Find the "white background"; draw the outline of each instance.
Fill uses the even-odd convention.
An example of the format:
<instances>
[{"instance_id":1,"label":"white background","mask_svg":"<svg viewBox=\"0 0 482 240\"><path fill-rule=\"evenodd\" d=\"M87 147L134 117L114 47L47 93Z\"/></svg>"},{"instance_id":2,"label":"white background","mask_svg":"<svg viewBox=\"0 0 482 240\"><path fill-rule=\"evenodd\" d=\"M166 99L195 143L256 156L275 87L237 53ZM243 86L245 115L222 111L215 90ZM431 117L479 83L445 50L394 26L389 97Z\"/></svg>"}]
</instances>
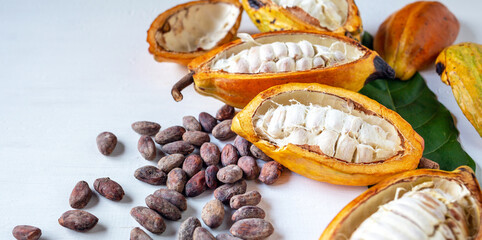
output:
<instances>
[{"instance_id":1,"label":"white background","mask_svg":"<svg viewBox=\"0 0 482 240\"><path fill-rule=\"evenodd\" d=\"M214 99L197 95L191 86L183 92L185 97L181 103L175 103L170 96L170 87L187 72L185 67L176 64L155 62L147 50L146 31L157 14L183 1L152 0L134 1L107 0L43 1L2 1L0 7L0 239L12 239L11 230L17 224L28 224L41 227L44 239L128 239L130 230L138 224L128 214L132 207L144 204L144 197L158 188L133 179L134 170L144 165L156 163L142 159L136 149L138 137L130 128L131 123L138 120L152 120L160 123L163 128L181 124L182 115L196 115L203 110L213 114L223 104ZM276 233L269 239L316 239L339 210L367 188L338 186L312 181L286 170L277 184L269 186L249 181L248 190L258 189L264 197L261 206L267 213L267 219L273 223ZM120 183L127 194L119 204L100 197L94 197L86 209L100 218L98 225L88 233L78 233L61 227L56 220L65 211L69 210L68 197L77 180L85 180L91 185L96 178L107 176ZM443 85L432 68L422 72L430 87L455 117L463 148L481 165L482 141L456 104L449 86ZM456 42L469 41L482 43L481 0L468 1L444 1L458 18L462 27ZM374 34L382 21L391 13L410 1L357 1L366 31ZM112 157L105 157L96 150L95 138L101 131L113 131L120 142ZM190 216L200 217L202 206L213 197L210 190L198 197L188 200L188 210L183 213L183 220ZM175 222L167 221L167 231L154 239L174 239L181 221ZM245 13L239 32L256 33L256 29ZM228 227L226 222L213 233L227 232Z\"/></svg>"}]
</instances>

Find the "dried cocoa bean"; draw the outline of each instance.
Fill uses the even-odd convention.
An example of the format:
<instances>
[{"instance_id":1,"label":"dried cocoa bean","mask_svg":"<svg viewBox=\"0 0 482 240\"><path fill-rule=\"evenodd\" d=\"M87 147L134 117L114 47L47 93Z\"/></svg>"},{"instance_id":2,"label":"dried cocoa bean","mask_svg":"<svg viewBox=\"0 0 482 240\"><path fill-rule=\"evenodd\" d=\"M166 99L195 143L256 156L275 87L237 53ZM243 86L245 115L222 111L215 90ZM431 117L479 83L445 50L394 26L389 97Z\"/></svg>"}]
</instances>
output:
<instances>
[{"instance_id":1,"label":"dried cocoa bean","mask_svg":"<svg viewBox=\"0 0 482 240\"><path fill-rule=\"evenodd\" d=\"M187 177L191 177L197 173L202 169L203 163L202 159L199 155L195 154L194 154L187 156L183 163L182 168L186 173L189 176Z\"/></svg>"},{"instance_id":2,"label":"dried cocoa bean","mask_svg":"<svg viewBox=\"0 0 482 240\"><path fill-rule=\"evenodd\" d=\"M217 124L217 120L211 115L210 114L205 112L201 112L199 115L199 123L201 124L203 132L211 133L214 128Z\"/></svg>"},{"instance_id":3,"label":"dried cocoa bean","mask_svg":"<svg viewBox=\"0 0 482 240\"><path fill-rule=\"evenodd\" d=\"M220 153L219 149L215 144L210 142L203 143L200 149L200 155L203 160L206 164L207 165L216 165L219 163L220 159Z\"/></svg>"},{"instance_id":4,"label":"dried cocoa bean","mask_svg":"<svg viewBox=\"0 0 482 240\"><path fill-rule=\"evenodd\" d=\"M270 185L276 182L281 175L282 169L282 165L275 161L271 161L266 163L265 163L262 168L259 176L259 180L264 183L268 185Z\"/></svg>"},{"instance_id":5,"label":"dried cocoa bean","mask_svg":"<svg viewBox=\"0 0 482 240\"><path fill-rule=\"evenodd\" d=\"M159 234L164 232L166 228L166 225L162 217L155 211L149 208L141 206L139 206L131 209L130 214L138 223L149 231L153 233Z\"/></svg>"},{"instance_id":6,"label":"dried cocoa bean","mask_svg":"<svg viewBox=\"0 0 482 240\"><path fill-rule=\"evenodd\" d=\"M166 185L167 185L167 188L178 192L181 193L183 192L185 185L187 181L187 176L185 172L180 168L175 168L168 173Z\"/></svg>"},{"instance_id":7,"label":"dried cocoa bean","mask_svg":"<svg viewBox=\"0 0 482 240\"><path fill-rule=\"evenodd\" d=\"M198 147L200 147L203 143L211 141L208 133L200 131L188 131L184 133L182 137L183 141L184 141Z\"/></svg>"},{"instance_id":8,"label":"dried cocoa bean","mask_svg":"<svg viewBox=\"0 0 482 240\"><path fill-rule=\"evenodd\" d=\"M147 196L145 200L146 204L149 208L154 210L160 214L160 215L169 220L173 220L175 221L180 219L181 217L181 211L175 206L168 201L160 197L155 196L151 194Z\"/></svg>"},{"instance_id":9,"label":"dried cocoa bean","mask_svg":"<svg viewBox=\"0 0 482 240\"><path fill-rule=\"evenodd\" d=\"M216 236L216 240L242 240L241 238L235 237L230 234L226 233L221 233L223 234L219 234Z\"/></svg>"},{"instance_id":10,"label":"dried cocoa bean","mask_svg":"<svg viewBox=\"0 0 482 240\"><path fill-rule=\"evenodd\" d=\"M152 136L156 135L159 131L161 127L158 123L147 121L139 121L132 123L131 128L137 133L141 135L145 135Z\"/></svg>"},{"instance_id":11,"label":"dried cocoa bean","mask_svg":"<svg viewBox=\"0 0 482 240\"><path fill-rule=\"evenodd\" d=\"M224 120L214 127L212 131L212 135L217 139L223 141L229 140L235 136L236 136L236 132L235 134L231 129L232 120Z\"/></svg>"},{"instance_id":12,"label":"dried cocoa bean","mask_svg":"<svg viewBox=\"0 0 482 240\"><path fill-rule=\"evenodd\" d=\"M217 172L218 174L219 168L215 165L210 165L212 166L208 166L205 171L205 176L206 186L211 189L215 189L218 185Z\"/></svg>"},{"instance_id":13,"label":"dried cocoa bean","mask_svg":"<svg viewBox=\"0 0 482 240\"><path fill-rule=\"evenodd\" d=\"M158 162L158 168L163 171L163 172L168 173L173 169L179 167L183 164L183 162L185 159L184 155L176 153L166 156L162 157Z\"/></svg>"},{"instance_id":14,"label":"dried cocoa bean","mask_svg":"<svg viewBox=\"0 0 482 240\"><path fill-rule=\"evenodd\" d=\"M230 106L226 104L227 105L223 105L217 112L216 115L216 119L220 121L227 120L227 119L231 119L233 118L235 114L235 110L234 107Z\"/></svg>"},{"instance_id":15,"label":"dried cocoa bean","mask_svg":"<svg viewBox=\"0 0 482 240\"><path fill-rule=\"evenodd\" d=\"M182 141L175 141L162 146L161 150L166 153L169 154L181 154L185 155L189 154L193 152L195 148L194 146L186 142Z\"/></svg>"},{"instance_id":16,"label":"dried cocoa bean","mask_svg":"<svg viewBox=\"0 0 482 240\"><path fill-rule=\"evenodd\" d=\"M130 233L130 240L153 240L150 236L141 229L138 227L136 227L132 229Z\"/></svg>"},{"instance_id":17,"label":"dried cocoa bean","mask_svg":"<svg viewBox=\"0 0 482 240\"><path fill-rule=\"evenodd\" d=\"M205 177L205 171L203 170L196 174L186 183L185 192L186 196L189 197L195 197L199 195L204 192L206 188Z\"/></svg>"},{"instance_id":18,"label":"dried cocoa bean","mask_svg":"<svg viewBox=\"0 0 482 240\"><path fill-rule=\"evenodd\" d=\"M236 165L232 164L233 165L229 165L220 169L219 170L217 174L217 178L220 182L227 183L233 183L239 180L243 177L243 172L241 168Z\"/></svg>"},{"instance_id":19,"label":"dried cocoa bean","mask_svg":"<svg viewBox=\"0 0 482 240\"><path fill-rule=\"evenodd\" d=\"M268 156L257 147L253 144L252 144L250 148L250 151L253 156L257 159L259 159L265 161L273 161L271 160L273 159Z\"/></svg>"},{"instance_id":20,"label":"dried cocoa bean","mask_svg":"<svg viewBox=\"0 0 482 240\"><path fill-rule=\"evenodd\" d=\"M234 145L236 148L240 156L249 156L250 154L250 145L252 144L242 137L238 135L236 137L234 141Z\"/></svg>"},{"instance_id":21,"label":"dried cocoa bean","mask_svg":"<svg viewBox=\"0 0 482 240\"><path fill-rule=\"evenodd\" d=\"M186 131L183 127L179 126L174 126L167 128L159 132L155 135L155 142L161 145L164 145L172 142L177 141L182 139L182 136Z\"/></svg>"},{"instance_id":22,"label":"dried cocoa bean","mask_svg":"<svg viewBox=\"0 0 482 240\"><path fill-rule=\"evenodd\" d=\"M240 181L230 184L225 184L215 189L214 194L215 198L219 200L224 203L229 203L229 201L233 196L245 193L246 191L247 185L245 180L238 180Z\"/></svg>"},{"instance_id":23,"label":"dried cocoa bean","mask_svg":"<svg viewBox=\"0 0 482 240\"><path fill-rule=\"evenodd\" d=\"M161 188L153 193L154 196L163 198L178 208L179 210L184 211L187 209L187 201L185 197L180 193L174 190L167 189Z\"/></svg>"},{"instance_id":24,"label":"dried cocoa bean","mask_svg":"<svg viewBox=\"0 0 482 240\"><path fill-rule=\"evenodd\" d=\"M112 153L116 146L117 142L117 138L113 133L109 132L103 132L99 134L96 139L98 149L100 152L102 154L106 156L110 155Z\"/></svg>"},{"instance_id":25,"label":"dried cocoa bean","mask_svg":"<svg viewBox=\"0 0 482 240\"><path fill-rule=\"evenodd\" d=\"M12 231L13 236L18 240L38 240L42 234L41 229L38 228L33 226L27 225L19 225L15 227L14 228Z\"/></svg>"},{"instance_id":26,"label":"dried cocoa bean","mask_svg":"<svg viewBox=\"0 0 482 240\"><path fill-rule=\"evenodd\" d=\"M260 203L261 199L261 194L257 191L251 191L244 194L237 195L233 196L230 200L230 207L234 209L238 209L244 206L254 206Z\"/></svg>"},{"instance_id":27,"label":"dried cocoa bean","mask_svg":"<svg viewBox=\"0 0 482 240\"><path fill-rule=\"evenodd\" d=\"M250 219L246 219L240 220L236 222L231 226L230 231L231 234L237 237L248 240L253 239L263 239L268 237L275 231L271 223L263 219L255 218Z\"/></svg>"},{"instance_id":28,"label":"dried cocoa bean","mask_svg":"<svg viewBox=\"0 0 482 240\"><path fill-rule=\"evenodd\" d=\"M243 206L234 212L232 216L232 221L235 222L236 222L243 219L254 218L258 218L263 219L265 218L265 214L264 210L256 206Z\"/></svg>"},{"instance_id":29,"label":"dried cocoa bean","mask_svg":"<svg viewBox=\"0 0 482 240\"><path fill-rule=\"evenodd\" d=\"M184 128L188 131L202 131L202 127L198 120L193 116L184 116L182 120Z\"/></svg>"},{"instance_id":30,"label":"dried cocoa bean","mask_svg":"<svg viewBox=\"0 0 482 240\"><path fill-rule=\"evenodd\" d=\"M80 232L84 232L89 230L93 228L97 223L98 222L98 218L92 214L88 212L81 210L70 210L62 214L58 221L60 225L69 229Z\"/></svg>"},{"instance_id":31,"label":"dried cocoa bean","mask_svg":"<svg viewBox=\"0 0 482 240\"><path fill-rule=\"evenodd\" d=\"M423 157L420 160L418 167L418 168L435 169L440 169L440 167L438 163Z\"/></svg>"},{"instance_id":32,"label":"dried cocoa bean","mask_svg":"<svg viewBox=\"0 0 482 240\"><path fill-rule=\"evenodd\" d=\"M144 166L137 169L134 174L134 177L139 180L146 183L153 185L162 185L166 184L166 181L167 177L166 173L159 169L153 166L147 165L149 166Z\"/></svg>"},{"instance_id":33,"label":"dried cocoa bean","mask_svg":"<svg viewBox=\"0 0 482 240\"><path fill-rule=\"evenodd\" d=\"M153 140L152 140L150 136L146 135L142 135L144 136L141 136L138 142L138 150L144 159L149 160L154 160L156 156L156 152L157 150Z\"/></svg>"},{"instance_id":34,"label":"dried cocoa bean","mask_svg":"<svg viewBox=\"0 0 482 240\"><path fill-rule=\"evenodd\" d=\"M222 223L224 218L225 211L222 202L216 199L214 199L206 203L202 210L201 217L204 223L211 228L215 228L219 227Z\"/></svg>"},{"instance_id":35,"label":"dried cocoa bean","mask_svg":"<svg viewBox=\"0 0 482 240\"><path fill-rule=\"evenodd\" d=\"M94 189L101 195L110 200L114 201L118 201L122 200L122 199L125 194L123 188L116 182L107 177L105 178L99 178L94 181Z\"/></svg>"},{"instance_id":36,"label":"dried cocoa bean","mask_svg":"<svg viewBox=\"0 0 482 240\"><path fill-rule=\"evenodd\" d=\"M245 179L250 180L257 179L260 173L260 169L256 161L253 157L249 156L244 156L240 158L239 159L237 165L242 169Z\"/></svg>"},{"instance_id":37,"label":"dried cocoa bean","mask_svg":"<svg viewBox=\"0 0 482 240\"><path fill-rule=\"evenodd\" d=\"M216 238L206 229L202 227L197 227L194 231L193 236L193 240L216 240Z\"/></svg>"},{"instance_id":38,"label":"dried cocoa bean","mask_svg":"<svg viewBox=\"0 0 482 240\"><path fill-rule=\"evenodd\" d=\"M224 167L225 166L232 164L237 164L238 158L238 154L237 150L234 145L230 144L226 144L223 148L221 152L221 163Z\"/></svg>"},{"instance_id":39,"label":"dried cocoa bean","mask_svg":"<svg viewBox=\"0 0 482 240\"><path fill-rule=\"evenodd\" d=\"M190 217L184 221L181 225L179 229L178 238L176 239L181 240L193 240L193 238L194 232L197 227L201 227L201 223L200 222L197 218L193 217Z\"/></svg>"},{"instance_id":40,"label":"dried cocoa bean","mask_svg":"<svg viewBox=\"0 0 482 240\"><path fill-rule=\"evenodd\" d=\"M79 181L75 186L71 193L69 200L69 203L71 207L77 209L81 209L85 207L88 203L90 200L92 196L92 192L87 182L83 181Z\"/></svg>"}]
</instances>

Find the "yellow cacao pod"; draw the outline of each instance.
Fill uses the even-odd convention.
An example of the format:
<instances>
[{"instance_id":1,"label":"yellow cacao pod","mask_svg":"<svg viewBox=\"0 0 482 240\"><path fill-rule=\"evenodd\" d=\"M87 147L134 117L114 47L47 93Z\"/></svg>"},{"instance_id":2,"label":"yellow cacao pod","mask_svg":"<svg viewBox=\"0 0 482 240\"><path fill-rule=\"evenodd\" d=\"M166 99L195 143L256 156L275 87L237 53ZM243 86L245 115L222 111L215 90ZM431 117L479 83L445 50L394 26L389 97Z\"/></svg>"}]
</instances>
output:
<instances>
[{"instance_id":1,"label":"yellow cacao pod","mask_svg":"<svg viewBox=\"0 0 482 240\"><path fill-rule=\"evenodd\" d=\"M286 30L306 30L313 31L330 32L351 37L360 41L360 35L362 31L362 23L358 8L353 0L337 0L318 3L314 0L298 1L293 1L288 5L285 4L289 1L284 2L279 0L242 0L243 7L252 21L261 32L279 31Z\"/></svg>"},{"instance_id":2,"label":"yellow cacao pod","mask_svg":"<svg viewBox=\"0 0 482 240\"><path fill-rule=\"evenodd\" d=\"M374 38L374 48L387 63L392 66L396 73L396 77L402 80L409 80L415 73L415 72L432 64L439 53L446 47L452 44L458 35L459 29L459 22L446 6L438 2L424 1L420 1L409 4L403 8L389 16L380 26Z\"/></svg>"},{"instance_id":3,"label":"yellow cacao pod","mask_svg":"<svg viewBox=\"0 0 482 240\"><path fill-rule=\"evenodd\" d=\"M358 93L342 89L319 84L291 83L272 87L256 96L244 109L235 116L232 123L232 130L256 146L269 156L292 171L309 178L320 181L336 184L364 186L374 184L394 174L416 168L422 155L424 144L423 139L414 131L410 125L395 112L388 109L371 99Z\"/></svg>"},{"instance_id":4,"label":"yellow cacao pod","mask_svg":"<svg viewBox=\"0 0 482 240\"><path fill-rule=\"evenodd\" d=\"M451 87L456 100L463 113L475 128L482 138L482 45L474 43L461 43L444 49L436 59L436 70L443 82Z\"/></svg>"},{"instance_id":5,"label":"yellow cacao pod","mask_svg":"<svg viewBox=\"0 0 482 240\"><path fill-rule=\"evenodd\" d=\"M326 228L319 240L357 239L482 239L481 226L482 214L481 209L482 205L482 193L478 182L471 168L464 165L451 172L429 169L420 169L402 173L389 178L370 188L343 208ZM376 227L374 223L375 217L377 222Z\"/></svg>"}]
</instances>

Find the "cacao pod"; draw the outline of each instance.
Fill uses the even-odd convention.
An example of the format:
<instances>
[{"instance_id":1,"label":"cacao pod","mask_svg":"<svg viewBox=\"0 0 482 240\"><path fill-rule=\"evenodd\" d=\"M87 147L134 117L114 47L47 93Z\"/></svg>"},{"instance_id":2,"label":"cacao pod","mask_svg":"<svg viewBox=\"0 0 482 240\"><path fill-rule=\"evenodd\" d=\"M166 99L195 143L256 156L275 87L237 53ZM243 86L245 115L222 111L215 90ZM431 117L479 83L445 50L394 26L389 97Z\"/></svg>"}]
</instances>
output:
<instances>
[{"instance_id":1,"label":"cacao pod","mask_svg":"<svg viewBox=\"0 0 482 240\"><path fill-rule=\"evenodd\" d=\"M455 40L459 31L459 22L446 6L438 2L421 1L412 3L389 16L380 26L374 38L373 47L387 63L392 66L396 73L396 77L402 80L408 80L419 70L433 63L438 54L446 47L452 44Z\"/></svg>"},{"instance_id":2,"label":"cacao pod","mask_svg":"<svg viewBox=\"0 0 482 240\"><path fill-rule=\"evenodd\" d=\"M276 85L293 82L321 83L356 91L360 90L367 81L379 78L394 78L394 72L376 53L363 46L355 40L330 33L287 31L256 34L252 36L246 35L239 35L244 39L239 39L215 49L189 63L190 73L173 86L172 92L174 99L179 102L182 98L181 90L193 82L198 93L217 98L231 106L242 108L260 92Z\"/></svg>"},{"instance_id":3,"label":"cacao pod","mask_svg":"<svg viewBox=\"0 0 482 240\"><path fill-rule=\"evenodd\" d=\"M233 119L232 130L255 145L269 156L292 171L309 178L316 180L335 184L365 186L374 184L394 174L416 168L422 155L424 144L423 139L414 131L410 125L395 112L388 109L365 96L351 91L319 84L310 84L293 83L275 86L259 94L240 112Z\"/></svg>"},{"instance_id":4,"label":"cacao pod","mask_svg":"<svg viewBox=\"0 0 482 240\"><path fill-rule=\"evenodd\" d=\"M149 52L154 55L155 60L161 62L175 62L186 66L191 60L201 55L214 48L230 41L235 36L240 24L242 12L242 5L236 0L199 0L178 5L160 14L153 22L147 32L147 41L149 44Z\"/></svg>"},{"instance_id":5,"label":"cacao pod","mask_svg":"<svg viewBox=\"0 0 482 240\"><path fill-rule=\"evenodd\" d=\"M252 21L261 32L265 32L285 30L307 30L314 31L331 32L351 37L359 41L362 30L362 23L359 11L354 1L350 0L318 1L313 0L301 1L260 0L242 0L243 7Z\"/></svg>"},{"instance_id":6,"label":"cacao pod","mask_svg":"<svg viewBox=\"0 0 482 240\"><path fill-rule=\"evenodd\" d=\"M351 202L342 209L323 232L320 239L409 239L482 239L481 227L482 213L481 215L482 194L479 185L472 169L466 166L461 166L452 172L430 169L420 169L402 173L389 178L372 187ZM374 218L377 218L377 226L372 225Z\"/></svg>"},{"instance_id":7,"label":"cacao pod","mask_svg":"<svg viewBox=\"0 0 482 240\"><path fill-rule=\"evenodd\" d=\"M436 70L443 82L451 87L455 98L462 111L478 132L482 138L482 45L473 43L461 43L449 47L443 50L436 60Z\"/></svg>"}]
</instances>

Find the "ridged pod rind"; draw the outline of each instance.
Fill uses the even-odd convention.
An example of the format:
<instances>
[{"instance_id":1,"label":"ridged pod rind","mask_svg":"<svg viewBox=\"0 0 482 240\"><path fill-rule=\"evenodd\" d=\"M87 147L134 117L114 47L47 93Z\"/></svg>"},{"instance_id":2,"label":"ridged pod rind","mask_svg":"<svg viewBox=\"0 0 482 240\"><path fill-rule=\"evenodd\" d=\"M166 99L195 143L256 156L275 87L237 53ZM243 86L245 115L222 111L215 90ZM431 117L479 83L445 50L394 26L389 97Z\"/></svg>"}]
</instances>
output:
<instances>
[{"instance_id":1,"label":"ridged pod rind","mask_svg":"<svg viewBox=\"0 0 482 240\"><path fill-rule=\"evenodd\" d=\"M443 179L459 183L467 188L476 201L477 208L472 210L477 213L474 217L479 224L477 231L477 236L473 239L482 239L482 225L479 225L482 221L482 193L478 182L472 169L467 166L462 166L451 172L432 169L419 169L398 174L387 179L370 188L352 201L342 209L326 228L320 237L319 240L338 239L348 239L353 232L363 220L378 210L378 206L382 205L395 198L396 188L402 186L408 191L412 187L418 184L436 179Z\"/></svg>"},{"instance_id":2,"label":"ridged pod rind","mask_svg":"<svg viewBox=\"0 0 482 240\"><path fill-rule=\"evenodd\" d=\"M339 88L332 87L320 84L312 84L292 83L273 87L259 94L240 112L234 117L232 125L232 130L255 145L270 157L283 165L292 171L309 178L319 181L342 185L365 186L374 184L394 174L405 171L415 169L422 155L424 144L423 138L418 135L406 121L395 112L388 109L371 99L358 93ZM257 134L253 125L253 117L263 102L275 96L288 93L294 91L307 91L318 92L321 94L330 94L344 98L356 103L389 121L398 131L403 140L402 142L403 152L383 161L366 164L360 163L350 163L338 160L331 157L306 150L297 145L289 144L283 147L279 147L266 140L263 139Z\"/></svg>"},{"instance_id":3,"label":"ridged pod rind","mask_svg":"<svg viewBox=\"0 0 482 240\"><path fill-rule=\"evenodd\" d=\"M286 9L272 2L272 0L242 0L243 7L252 21L261 32L266 32L288 30L303 30L325 32L332 32L336 34L352 37L353 38L359 40L361 32L363 31L362 22L359 11L354 1L355 0L347 0L348 6L348 14L346 22L340 27L333 31L319 25L312 24L301 17L294 12L288 9Z\"/></svg>"}]
</instances>

